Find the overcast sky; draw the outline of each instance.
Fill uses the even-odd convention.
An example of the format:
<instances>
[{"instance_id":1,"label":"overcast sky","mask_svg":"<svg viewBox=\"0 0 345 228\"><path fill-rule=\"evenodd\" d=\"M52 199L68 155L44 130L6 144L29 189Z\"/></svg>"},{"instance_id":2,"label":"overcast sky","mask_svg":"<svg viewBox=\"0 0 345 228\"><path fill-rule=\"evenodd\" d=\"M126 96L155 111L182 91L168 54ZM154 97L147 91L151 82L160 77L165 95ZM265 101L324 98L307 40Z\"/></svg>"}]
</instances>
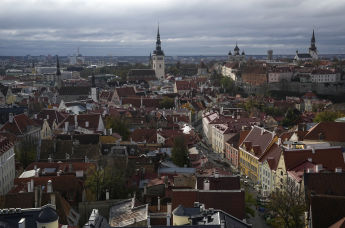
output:
<instances>
[{"instance_id":1,"label":"overcast sky","mask_svg":"<svg viewBox=\"0 0 345 228\"><path fill-rule=\"evenodd\" d=\"M76 53L78 46L82 55L148 55L154 49L158 21L160 25L162 47L166 55L225 55L234 48L237 41L240 49L245 49L246 54L266 54L267 49L273 49L274 54L294 54L297 48L301 52L306 52L310 44L312 30L315 29L317 47L320 53L333 53L345 54L345 0L241 0L237 1L225 0L106 0L0 0L0 55L42 55L51 54L68 55Z\"/></svg>"}]
</instances>

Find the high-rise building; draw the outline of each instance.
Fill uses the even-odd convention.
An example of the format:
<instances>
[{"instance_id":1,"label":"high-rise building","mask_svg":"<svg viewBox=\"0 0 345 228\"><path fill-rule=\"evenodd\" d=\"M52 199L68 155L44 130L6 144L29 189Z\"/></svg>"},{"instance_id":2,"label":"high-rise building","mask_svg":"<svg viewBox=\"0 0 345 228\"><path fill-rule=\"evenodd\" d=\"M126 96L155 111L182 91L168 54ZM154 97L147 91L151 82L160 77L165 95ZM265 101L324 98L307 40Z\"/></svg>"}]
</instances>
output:
<instances>
[{"instance_id":1,"label":"high-rise building","mask_svg":"<svg viewBox=\"0 0 345 228\"><path fill-rule=\"evenodd\" d=\"M161 43L159 30L159 26L158 25L157 35L156 48L153 52L152 57L152 69L155 70L155 74L157 79L161 80L164 79L165 75L165 68L164 57L164 53L162 49L161 48Z\"/></svg>"}]
</instances>

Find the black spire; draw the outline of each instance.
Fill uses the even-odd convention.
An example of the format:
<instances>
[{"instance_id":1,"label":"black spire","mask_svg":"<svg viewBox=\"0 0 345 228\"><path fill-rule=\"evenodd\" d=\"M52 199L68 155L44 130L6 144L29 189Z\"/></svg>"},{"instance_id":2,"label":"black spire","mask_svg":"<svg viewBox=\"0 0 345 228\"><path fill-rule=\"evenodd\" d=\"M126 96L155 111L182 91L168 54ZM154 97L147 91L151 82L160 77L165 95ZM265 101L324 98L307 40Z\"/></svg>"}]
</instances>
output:
<instances>
[{"instance_id":1,"label":"black spire","mask_svg":"<svg viewBox=\"0 0 345 228\"><path fill-rule=\"evenodd\" d=\"M163 51L161 49L161 42L160 37L159 26L158 24L157 37L156 44L156 48L153 53L157 55L164 55Z\"/></svg>"},{"instance_id":2,"label":"black spire","mask_svg":"<svg viewBox=\"0 0 345 228\"><path fill-rule=\"evenodd\" d=\"M316 49L315 41L315 37L314 30L313 28L313 32L311 40L311 45L309 49L312 51L316 51L317 47Z\"/></svg>"},{"instance_id":3,"label":"black spire","mask_svg":"<svg viewBox=\"0 0 345 228\"><path fill-rule=\"evenodd\" d=\"M57 69L56 71L56 75L61 75L60 68L59 59L58 55L56 55L57 61L56 65Z\"/></svg>"}]
</instances>

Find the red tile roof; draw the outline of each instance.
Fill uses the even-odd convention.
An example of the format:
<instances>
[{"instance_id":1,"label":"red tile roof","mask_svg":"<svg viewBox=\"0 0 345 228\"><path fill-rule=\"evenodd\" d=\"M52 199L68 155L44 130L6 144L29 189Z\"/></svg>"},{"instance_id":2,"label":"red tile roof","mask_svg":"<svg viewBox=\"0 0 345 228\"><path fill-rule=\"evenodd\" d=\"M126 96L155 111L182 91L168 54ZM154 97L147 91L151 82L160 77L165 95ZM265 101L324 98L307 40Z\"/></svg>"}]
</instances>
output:
<instances>
[{"instance_id":1,"label":"red tile roof","mask_svg":"<svg viewBox=\"0 0 345 228\"><path fill-rule=\"evenodd\" d=\"M282 149L282 148L275 143L268 149L268 150L260 159L259 161L263 161L267 160L267 161L269 165L271 170L276 170L278 165L279 160L283 150Z\"/></svg>"},{"instance_id":2,"label":"red tile roof","mask_svg":"<svg viewBox=\"0 0 345 228\"><path fill-rule=\"evenodd\" d=\"M291 150L285 150L283 153L285 164L286 170L290 170L294 168L304 162L310 158L312 159L311 163L318 164L322 164L324 169L331 171L335 171L335 168L340 168L345 169L344 158L342 152L341 147L331 147L327 148L317 149L311 150L313 149Z\"/></svg>"},{"instance_id":3,"label":"red tile roof","mask_svg":"<svg viewBox=\"0 0 345 228\"><path fill-rule=\"evenodd\" d=\"M271 144L274 137L273 133L263 129L256 126L255 125L244 140L241 146L245 145L247 151L251 151L251 149L253 149L256 157L261 157Z\"/></svg>"},{"instance_id":4,"label":"red tile roof","mask_svg":"<svg viewBox=\"0 0 345 228\"><path fill-rule=\"evenodd\" d=\"M28 129L29 126L37 126L35 122L30 119L24 114L18 114L20 115L15 115L13 119L13 121L11 124L8 120L1 128L0 131L3 131L12 133L16 135L20 135L25 134Z\"/></svg>"},{"instance_id":5,"label":"red tile roof","mask_svg":"<svg viewBox=\"0 0 345 228\"><path fill-rule=\"evenodd\" d=\"M37 119L32 119L35 121L40 124L43 124L43 120L46 119L50 127L51 126L52 126L54 121L54 119L57 125L61 122L66 118L65 114L62 113L57 111L58 110L50 109L42 109L37 115Z\"/></svg>"},{"instance_id":6,"label":"red tile roof","mask_svg":"<svg viewBox=\"0 0 345 228\"><path fill-rule=\"evenodd\" d=\"M220 176L216 178L217 177L211 176L198 176L197 179L197 187L199 190L203 190L204 188L204 181L207 180L209 181L210 185L209 190L238 190L241 188L240 185L240 178L237 176Z\"/></svg>"},{"instance_id":7,"label":"red tile roof","mask_svg":"<svg viewBox=\"0 0 345 228\"><path fill-rule=\"evenodd\" d=\"M119 97L125 97L136 96L135 88L133 87L123 87L119 88L116 88L115 91Z\"/></svg>"},{"instance_id":8,"label":"red tile roof","mask_svg":"<svg viewBox=\"0 0 345 228\"><path fill-rule=\"evenodd\" d=\"M240 219L245 219L245 208L244 195L244 191L225 191L227 190L219 191L207 191L199 190L177 189L172 190L172 209L174 209L178 206L181 205L185 207L193 207L195 202L199 202L205 204L205 208L210 208L219 209L224 211Z\"/></svg>"},{"instance_id":9,"label":"red tile roof","mask_svg":"<svg viewBox=\"0 0 345 228\"><path fill-rule=\"evenodd\" d=\"M320 140L332 142L345 142L345 123L341 122L321 122L319 123L309 130L309 132L305 135L304 140Z\"/></svg>"},{"instance_id":10,"label":"red tile roof","mask_svg":"<svg viewBox=\"0 0 345 228\"><path fill-rule=\"evenodd\" d=\"M76 118L77 118L77 122L80 127L90 130L97 131L99 124L101 116L100 114L78 114ZM69 123L69 126L73 126L75 125L75 115L68 115L58 126L58 128L64 128L64 123L67 122ZM88 122L89 126L87 128L86 126L86 122Z\"/></svg>"}]
</instances>

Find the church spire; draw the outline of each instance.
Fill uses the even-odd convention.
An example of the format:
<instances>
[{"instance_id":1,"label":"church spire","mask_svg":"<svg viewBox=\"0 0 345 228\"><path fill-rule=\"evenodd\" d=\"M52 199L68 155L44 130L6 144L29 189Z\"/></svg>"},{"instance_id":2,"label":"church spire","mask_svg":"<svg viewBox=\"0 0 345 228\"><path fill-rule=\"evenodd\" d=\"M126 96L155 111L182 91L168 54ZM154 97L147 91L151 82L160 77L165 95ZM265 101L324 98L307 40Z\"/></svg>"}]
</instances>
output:
<instances>
[{"instance_id":1,"label":"church spire","mask_svg":"<svg viewBox=\"0 0 345 228\"><path fill-rule=\"evenodd\" d=\"M163 51L161 49L161 42L160 38L159 23L158 26L157 33L156 48L153 53L157 55L164 55Z\"/></svg>"},{"instance_id":2,"label":"church spire","mask_svg":"<svg viewBox=\"0 0 345 228\"><path fill-rule=\"evenodd\" d=\"M57 70L56 71L56 75L61 75L60 69L59 58L57 54L56 56L57 61L56 66Z\"/></svg>"},{"instance_id":3,"label":"church spire","mask_svg":"<svg viewBox=\"0 0 345 228\"><path fill-rule=\"evenodd\" d=\"M317 47L316 49L315 41L315 37L314 28L313 31L311 41L311 45L309 49L312 51L316 51Z\"/></svg>"},{"instance_id":4,"label":"church spire","mask_svg":"<svg viewBox=\"0 0 345 228\"><path fill-rule=\"evenodd\" d=\"M57 54L56 57L56 71L55 84L55 88L56 86L59 90L62 86L61 72L60 69L59 58Z\"/></svg>"}]
</instances>

